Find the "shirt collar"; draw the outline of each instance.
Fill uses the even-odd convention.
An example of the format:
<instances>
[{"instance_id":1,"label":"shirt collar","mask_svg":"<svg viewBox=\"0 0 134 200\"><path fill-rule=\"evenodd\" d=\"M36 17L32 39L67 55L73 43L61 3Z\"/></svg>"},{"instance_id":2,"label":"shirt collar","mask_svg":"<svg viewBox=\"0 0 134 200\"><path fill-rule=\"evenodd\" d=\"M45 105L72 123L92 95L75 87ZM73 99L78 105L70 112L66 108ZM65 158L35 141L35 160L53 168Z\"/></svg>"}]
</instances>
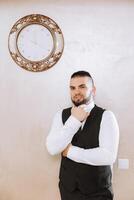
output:
<instances>
[{"instance_id":1,"label":"shirt collar","mask_svg":"<svg viewBox=\"0 0 134 200\"><path fill-rule=\"evenodd\" d=\"M93 100L92 102L87 105L84 105L84 110L87 112L91 112L91 111L94 107L95 105Z\"/></svg>"}]
</instances>

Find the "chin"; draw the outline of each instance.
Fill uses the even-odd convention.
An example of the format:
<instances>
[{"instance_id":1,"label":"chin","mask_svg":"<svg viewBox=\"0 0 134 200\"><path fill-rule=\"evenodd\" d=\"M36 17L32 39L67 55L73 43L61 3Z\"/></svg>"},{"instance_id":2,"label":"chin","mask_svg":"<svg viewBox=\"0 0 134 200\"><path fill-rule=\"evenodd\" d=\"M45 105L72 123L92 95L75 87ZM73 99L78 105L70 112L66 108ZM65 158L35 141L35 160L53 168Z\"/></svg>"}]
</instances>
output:
<instances>
[{"instance_id":1,"label":"chin","mask_svg":"<svg viewBox=\"0 0 134 200\"><path fill-rule=\"evenodd\" d=\"M79 106L83 104L83 102L74 102L73 100L74 105L78 107Z\"/></svg>"}]
</instances>

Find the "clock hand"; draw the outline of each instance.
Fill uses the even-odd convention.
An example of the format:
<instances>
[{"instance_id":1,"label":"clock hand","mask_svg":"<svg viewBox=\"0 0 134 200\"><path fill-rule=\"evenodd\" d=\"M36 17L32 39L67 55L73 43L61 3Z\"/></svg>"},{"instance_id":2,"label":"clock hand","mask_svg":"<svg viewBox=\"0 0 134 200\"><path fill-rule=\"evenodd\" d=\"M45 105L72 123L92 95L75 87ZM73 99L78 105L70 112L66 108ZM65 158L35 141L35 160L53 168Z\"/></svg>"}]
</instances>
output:
<instances>
[{"instance_id":1,"label":"clock hand","mask_svg":"<svg viewBox=\"0 0 134 200\"><path fill-rule=\"evenodd\" d=\"M41 48L42 49L46 48L45 47L38 43L32 40L29 41L31 42L35 45Z\"/></svg>"}]
</instances>

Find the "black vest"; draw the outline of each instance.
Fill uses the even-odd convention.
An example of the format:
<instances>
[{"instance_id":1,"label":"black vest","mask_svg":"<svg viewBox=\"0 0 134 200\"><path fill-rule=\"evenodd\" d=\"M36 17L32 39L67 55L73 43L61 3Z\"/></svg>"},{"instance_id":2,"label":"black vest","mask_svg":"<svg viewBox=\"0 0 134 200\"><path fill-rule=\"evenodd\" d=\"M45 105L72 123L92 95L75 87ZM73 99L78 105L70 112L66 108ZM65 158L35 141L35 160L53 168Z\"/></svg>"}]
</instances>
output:
<instances>
[{"instance_id":1,"label":"black vest","mask_svg":"<svg viewBox=\"0 0 134 200\"><path fill-rule=\"evenodd\" d=\"M91 194L98 193L106 189L111 188L111 167L109 166L96 166L85 164L75 162L70 159L66 157L62 157L59 177L61 182L67 190L72 191L78 188L80 189L82 193L87 194ZM82 130L78 130L78 131L74 136L72 140L72 145L80 147L85 149L89 149L97 147L99 147L99 133L102 116L104 109L101 108L95 105L86 121L84 126ZM62 115L63 124L64 124L71 114L71 108L68 108L63 110Z\"/></svg>"}]
</instances>

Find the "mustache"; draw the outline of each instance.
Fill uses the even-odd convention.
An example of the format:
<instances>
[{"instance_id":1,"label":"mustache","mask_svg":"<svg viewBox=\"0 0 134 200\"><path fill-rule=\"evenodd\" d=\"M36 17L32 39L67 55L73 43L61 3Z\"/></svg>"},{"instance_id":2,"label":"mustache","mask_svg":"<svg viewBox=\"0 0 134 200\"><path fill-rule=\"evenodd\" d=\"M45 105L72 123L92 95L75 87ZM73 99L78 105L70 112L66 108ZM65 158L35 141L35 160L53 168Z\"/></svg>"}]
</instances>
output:
<instances>
[{"instance_id":1,"label":"mustache","mask_svg":"<svg viewBox=\"0 0 134 200\"><path fill-rule=\"evenodd\" d=\"M78 96L82 97L84 95L78 94L74 96L74 98L76 97L80 97Z\"/></svg>"}]
</instances>

